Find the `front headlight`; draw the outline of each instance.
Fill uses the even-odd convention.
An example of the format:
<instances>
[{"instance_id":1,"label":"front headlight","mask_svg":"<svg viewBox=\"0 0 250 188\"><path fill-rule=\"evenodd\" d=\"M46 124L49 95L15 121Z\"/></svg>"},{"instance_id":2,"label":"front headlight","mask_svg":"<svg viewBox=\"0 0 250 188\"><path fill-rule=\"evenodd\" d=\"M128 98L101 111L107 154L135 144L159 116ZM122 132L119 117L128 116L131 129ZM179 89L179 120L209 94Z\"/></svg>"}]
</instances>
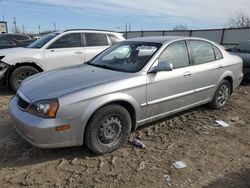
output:
<instances>
[{"instance_id":1,"label":"front headlight","mask_svg":"<svg viewBox=\"0 0 250 188\"><path fill-rule=\"evenodd\" d=\"M28 112L36 116L38 116L44 118L55 118L56 116L57 111L59 107L59 103L57 99L53 99L49 100L44 100L38 101L32 104L31 105L28 110Z\"/></svg>"}]
</instances>

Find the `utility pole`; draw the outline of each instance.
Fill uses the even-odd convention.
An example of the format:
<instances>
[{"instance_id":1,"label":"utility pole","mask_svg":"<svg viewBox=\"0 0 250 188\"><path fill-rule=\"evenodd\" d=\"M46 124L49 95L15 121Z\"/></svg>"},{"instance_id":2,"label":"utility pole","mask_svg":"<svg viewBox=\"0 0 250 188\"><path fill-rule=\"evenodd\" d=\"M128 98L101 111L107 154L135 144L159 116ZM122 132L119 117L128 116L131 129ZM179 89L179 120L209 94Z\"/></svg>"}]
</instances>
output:
<instances>
[{"instance_id":1,"label":"utility pole","mask_svg":"<svg viewBox=\"0 0 250 188\"><path fill-rule=\"evenodd\" d=\"M3 13L2 17L3 15L3 21L5 21L5 17Z\"/></svg>"},{"instance_id":2,"label":"utility pole","mask_svg":"<svg viewBox=\"0 0 250 188\"><path fill-rule=\"evenodd\" d=\"M13 20L14 18L13 23L15 31L16 34L17 32L17 27L16 22L16 18L14 16Z\"/></svg>"},{"instance_id":3,"label":"utility pole","mask_svg":"<svg viewBox=\"0 0 250 188\"><path fill-rule=\"evenodd\" d=\"M56 21L54 24L54 31L56 31Z\"/></svg>"},{"instance_id":4,"label":"utility pole","mask_svg":"<svg viewBox=\"0 0 250 188\"><path fill-rule=\"evenodd\" d=\"M24 25L22 25L22 33L24 34L25 33L24 30Z\"/></svg>"},{"instance_id":5,"label":"utility pole","mask_svg":"<svg viewBox=\"0 0 250 188\"><path fill-rule=\"evenodd\" d=\"M129 21L129 31L131 31L131 23Z\"/></svg>"},{"instance_id":6,"label":"utility pole","mask_svg":"<svg viewBox=\"0 0 250 188\"><path fill-rule=\"evenodd\" d=\"M38 33L40 36L40 29L41 29L39 24L38 27Z\"/></svg>"}]
</instances>

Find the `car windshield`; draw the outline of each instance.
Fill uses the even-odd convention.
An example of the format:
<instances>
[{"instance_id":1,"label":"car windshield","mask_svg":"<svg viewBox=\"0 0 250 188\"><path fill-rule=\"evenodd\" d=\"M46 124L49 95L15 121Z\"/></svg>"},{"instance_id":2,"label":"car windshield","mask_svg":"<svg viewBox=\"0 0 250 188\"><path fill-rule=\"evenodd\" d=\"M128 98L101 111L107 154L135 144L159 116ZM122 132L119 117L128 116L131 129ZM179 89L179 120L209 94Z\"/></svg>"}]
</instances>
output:
<instances>
[{"instance_id":1,"label":"car windshield","mask_svg":"<svg viewBox=\"0 0 250 188\"><path fill-rule=\"evenodd\" d=\"M234 50L237 50L238 51L250 53L250 41L246 41L248 42L243 42L239 44L239 45L234 48Z\"/></svg>"},{"instance_id":2,"label":"car windshield","mask_svg":"<svg viewBox=\"0 0 250 188\"><path fill-rule=\"evenodd\" d=\"M161 46L162 45L158 43L140 42L124 42L116 44L102 53L92 60L93 61L88 62L89 65L100 67L107 69L125 72L137 72L143 68L144 66L156 52Z\"/></svg>"},{"instance_id":3,"label":"car windshield","mask_svg":"<svg viewBox=\"0 0 250 188\"><path fill-rule=\"evenodd\" d=\"M29 45L28 44L27 48L40 48L42 47L48 42L59 34L60 33L52 33L48 34L41 38L33 42Z\"/></svg>"}]
</instances>

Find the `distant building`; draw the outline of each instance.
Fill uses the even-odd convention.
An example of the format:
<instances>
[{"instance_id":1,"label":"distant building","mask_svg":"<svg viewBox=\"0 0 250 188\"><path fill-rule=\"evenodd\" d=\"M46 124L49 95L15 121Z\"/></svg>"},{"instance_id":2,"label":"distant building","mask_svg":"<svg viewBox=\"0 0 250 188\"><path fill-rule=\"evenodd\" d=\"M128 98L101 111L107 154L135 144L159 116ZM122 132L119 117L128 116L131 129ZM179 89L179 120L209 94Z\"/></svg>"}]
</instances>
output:
<instances>
[{"instance_id":1,"label":"distant building","mask_svg":"<svg viewBox=\"0 0 250 188\"><path fill-rule=\"evenodd\" d=\"M4 33L8 33L7 22L3 21L0 21L0 34Z\"/></svg>"}]
</instances>

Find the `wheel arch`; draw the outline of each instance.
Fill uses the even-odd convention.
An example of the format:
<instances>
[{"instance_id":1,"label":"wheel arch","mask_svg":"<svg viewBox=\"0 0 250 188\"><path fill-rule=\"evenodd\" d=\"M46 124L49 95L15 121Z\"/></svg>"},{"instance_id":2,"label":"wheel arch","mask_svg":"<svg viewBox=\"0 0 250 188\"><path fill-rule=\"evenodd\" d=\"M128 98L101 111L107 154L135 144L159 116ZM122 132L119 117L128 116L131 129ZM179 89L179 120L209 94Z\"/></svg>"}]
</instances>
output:
<instances>
[{"instance_id":1,"label":"wheel arch","mask_svg":"<svg viewBox=\"0 0 250 188\"><path fill-rule=\"evenodd\" d=\"M234 89L234 77L232 72L230 71L226 71L225 73L221 75L220 79L218 80L216 88L218 87L220 83L224 80L226 80L230 83L231 89L231 95Z\"/></svg>"},{"instance_id":2,"label":"wheel arch","mask_svg":"<svg viewBox=\"0 0 250 188\"><path fill-rule=\"evenodd\" d=\"M114 98L112 95L105 99L101 98L98 100L92 103L86 109L84 113L84 117L87 117L87 120L85 120L85 126L83 132L84 135L85 129L86 127L93 116L97 110L105 106L115 104L119 105L123 107L129 112L131 119L132 123L132 127L131 132L135 131L137 126L136 121L137 123L138 106L137 106L135 101L126 99L124 97Z\"/></svg>"},{"instance_id":3,"label":"wheel arch","mask_svg":"<svg viewBox=\"0 0 250 188\"><path fill-rule=\"evenodd\" d=\"M6 82L8 86L9 85L9 81L10 77L14 70L15 70L20 67L26 66L30 66L37 69L39 72L43 72L45 69L39 64L35 62L24 62L22 63L17 63L14 65L10 66L10 67L7 72L6 76L5 80L6 78Z\"/></svg>"},{"instance_id":4,"label":"wheel arch","mask_svg":"<svg viewBox=\"0 0 250 188\"><path fill-rule=\"evenodd\" d=\"M229 82L231 89L230 94L232 94L233 90L233 78L231 76L227 76L222 80L227 80Z\"/></svg>"}]
</instances>

